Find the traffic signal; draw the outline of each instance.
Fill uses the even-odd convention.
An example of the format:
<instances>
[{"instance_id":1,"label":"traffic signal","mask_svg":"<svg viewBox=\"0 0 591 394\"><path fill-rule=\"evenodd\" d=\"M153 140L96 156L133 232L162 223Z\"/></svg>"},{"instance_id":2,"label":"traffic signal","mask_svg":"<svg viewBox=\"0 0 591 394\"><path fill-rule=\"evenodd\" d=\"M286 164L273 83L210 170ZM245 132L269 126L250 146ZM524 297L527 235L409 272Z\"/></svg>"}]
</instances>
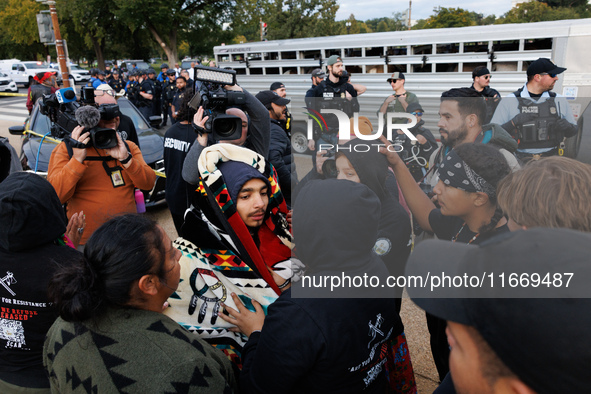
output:
<instances>
[{"instance_id":1,"label":"traffic signal","mask_svg":"<svg viewBox=\"0 0 591 394\"><path fill-rule=\"evenodd\" d=\"M39 34L41 43L53 43L55 40L52 23L51 16L49 13L41 13L36 15L37 19Z\"/></svg>"},{"instance_id":2,"label":"traffic signal","mask_svg":"<svg viewBox=\"0 0 591 394\"><path fill-rule=\"evenodd\" d=\"M262 34L263 38L266 37L267 33L267 24L266 22L262 22Z\"/></svg>"}]
</instances>

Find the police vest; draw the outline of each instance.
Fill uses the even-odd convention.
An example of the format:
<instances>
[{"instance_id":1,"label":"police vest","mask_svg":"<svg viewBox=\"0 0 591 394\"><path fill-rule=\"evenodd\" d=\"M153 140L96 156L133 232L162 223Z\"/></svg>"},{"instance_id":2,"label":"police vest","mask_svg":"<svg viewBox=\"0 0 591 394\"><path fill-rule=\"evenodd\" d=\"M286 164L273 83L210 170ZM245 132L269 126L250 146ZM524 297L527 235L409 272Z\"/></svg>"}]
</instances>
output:
<instances>
[{"instance_id":1,"label":"police vest","mask_svg":"<svg viewBox=\"0 0 591 394\"><path fill-rule=\"evenodd\" d=\"M550 96L548 99L542 102L533 102L526 98L520 97L523 87L513 93L518 101L518 108L520 112L533 115L533 120L520 125L516 125L518 131L519 143L519 148L524 149L556 147L561 141L563 137L559 135L556 125L556 121L560 118L555 100L556 93L552 92L548 92Z\"/></svg>"}]
</instances>

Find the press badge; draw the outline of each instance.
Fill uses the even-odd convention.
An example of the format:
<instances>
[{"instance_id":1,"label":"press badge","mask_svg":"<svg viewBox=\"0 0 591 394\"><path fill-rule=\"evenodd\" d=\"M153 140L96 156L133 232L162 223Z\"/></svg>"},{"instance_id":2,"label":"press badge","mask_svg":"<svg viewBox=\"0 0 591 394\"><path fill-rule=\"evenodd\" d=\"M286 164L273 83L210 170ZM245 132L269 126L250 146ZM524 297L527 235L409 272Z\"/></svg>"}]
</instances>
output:
<instances>
[{"instance_id":1,"label":"press badge","mask_svg":"<svg viewBox=\"0 0 591 394\"><path fill-rule=\"evenodd\" d=\"M121 170L117 169L118 170L112 170L110 176L111 176L111 180L114 188L125 185L125 182L121 173Z\"/></svg>"}]
</instances>

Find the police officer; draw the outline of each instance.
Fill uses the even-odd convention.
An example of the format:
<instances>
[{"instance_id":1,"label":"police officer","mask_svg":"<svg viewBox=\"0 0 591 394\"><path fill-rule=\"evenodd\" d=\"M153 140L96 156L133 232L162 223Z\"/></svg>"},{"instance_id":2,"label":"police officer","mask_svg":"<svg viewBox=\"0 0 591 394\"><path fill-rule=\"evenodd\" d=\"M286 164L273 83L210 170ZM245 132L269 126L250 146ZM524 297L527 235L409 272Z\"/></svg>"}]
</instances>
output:
<instances>
[{"instance_id":1,"label":"police officer","mask_svg":"<svg viewBox=\"0 0 591 394\"><path fill-rule=\"evenodd\" d=\"M152 115L159 116L161 115L161 105L162 87L162 83L157 80L155 70L152 68L148 68L148 76L154 88L153 95L152 105L153 105L152 111Z\"/></svg>"},{"instance_id":2,"label":"police officer","mask_svg":"<svg viewBox=\"0 0 591 394\"><path fill-rule=\"evenodd\" d=\"M129 80L126 89L126 94L129 101L137 107L139 103L139 87L138 76L136 71L130 70L129 73Z\"/></svg>"},{"instance_id":3,"label":"police officer","mask_svg":"<svg viewBox=\"0 0 591 394\"><path fill-rule=\"evenodd\" d=\"M502 125L518 142L517 156L523 159L538 159L543 156L560 155L564 154L565 139L576 135L578 130L574 117L565 97L551 91L558 79L558 75L564 72L566 68L556 66L550 59L540 58L530 64L527 70L527 82L523 87L512 93L500 102L490 122Z\"/></svg>"},{"instance_id":4,"label":"police officer","mask_svg":"<svg viewBox=\"0 0 591 394\"><path fill-rule=\"evenodd\" d=\"M183 101L184 95L190 93L192 94L192 89L187 88L187 82L185 77L179 76L176 80L176 91L174 97L172 101L171 112L171 117L173 120L173 124L177 122L177 113ZM188 89L191 92L187 92Z\"/></svg>"},{"instance_id":5,"label":"police officer","mask_svg":"<svg viewBox=\"0 0 591 394\"><path fill-rule=\"evenodd\" d=\"M497 90L490 88L490 82L492 77L490 71L484 66L478 66L472 71L473 83L470 88L477 92L484 98L487 105L487 115L485 121L484 119L485 124L489 123L501 98L500 94Z\"/></svg>"},{"instance_id":6,"label":"police officer","mask_svg":"<svg viewBox=\"0 0 591 394\"><path fill-rule=\"evenodd\" d=\"M286 88L284 84L280 82L275 82L270 85L270 90L274 92L282 98L287 98ZM281 125L289 137L291 137L291 130L292 116L289 110L286 107L286 115L285 119L280 120Z\"/></svg>"},{"instance_id":7,"label":"police officer","mask_svg":"<svg viewBox=\"0 0 591 394\"><path fill-rule=\"evenodd\" d=\"M147 121L153 114L153 109L154 87L152 81L148 78L148 74L147 70L143 69L138 72L139 77L138 102L138 108Z\"/></svg>"},{"instance_id":8,"label":"police officer","mask_svg":"<svg viewBox=\"0 0 591 394\"><path fill-rule=\"evenodd\" d=\"M171 120L171 123L174 123L174 119L171 112L172 103L175 95L177 91L176 86L176 71L173 69L167 69L167 79L164 85L162 94L163 110L163 119L162 123L159 127L165 127L169 116Z\"/></svg>"},{"instance_id":9,"label":"police officer","mask_svg":"<svg viewBox=\"0 0 591 394\"><path fill-rule=\"evenodd\" d=\"M113 69L111 78L107 81L107 82L115 92L116 93L118 93L124 90L124 81L122 77L120 76L119 71L118 69Z\"/></svg>"},{"instance_id":10,"label":"police officer","mask_svg":"<svg viewBox=\"0 0 591 394\"><path fill-rule=\"evenodd\" d=\"M355 112L359 112L359 104L357 100L357 93L352 85L347 82L347 78L343 76L344 67L340 56L332 55L327 60L328 78L322 81L314 90L314 106L318 111L323 108L337 109L345 113L351 118ZM329 128L326 130L315 130L315 134L314 139L316 143L325 143L335 145L338 143L338 120L335 115L328 114L324 117ZM312 150L315 145L310 143Z\"/></svg>"},{"instance_id":11,"label":"police officer","mask_svg":"<svg viewBox=\"0 0 591 394\"><path fill-rule=\"evenodd\" d=\"M161 66L161 71L158 75L157 78L160 82L164 83L167 79L167 72L169 68L167 63L162 63Z\"/></svg>"}]
</instances>

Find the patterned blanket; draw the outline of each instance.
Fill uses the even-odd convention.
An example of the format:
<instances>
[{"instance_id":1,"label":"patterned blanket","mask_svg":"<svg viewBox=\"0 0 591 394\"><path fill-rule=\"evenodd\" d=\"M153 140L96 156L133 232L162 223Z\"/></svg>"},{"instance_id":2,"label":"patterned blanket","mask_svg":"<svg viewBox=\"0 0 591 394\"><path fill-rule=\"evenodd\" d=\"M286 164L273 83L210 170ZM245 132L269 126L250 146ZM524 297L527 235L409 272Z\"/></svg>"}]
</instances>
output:
<instances>
[{"instance_id":1,"label":"patterned blanket","mask_svg":"<svg viewBox=\"0 0 591 394\"><path fill-rule=\"evenodd\" d=\"M182 252L181 262L181 281L177 290L169 300L170 307L164 313L224 352L236 365L240 366L240 352L247 339L244 335L228 331L231 325L218 317L217 313L221 311L220 301L236 309L230 294L236 293L245 306L253 310L251 299L258 301L265 310L281 294L267 268L267 266L286 278L291 276L291 251L294 246L286 219L287 207L280 190L277 175L271 164L260 155L248 149L228 144L217 144L203 150L198 162L201 179L196 192L200 207L208 209L193 210L186 215L183 231L187 238L178 238L173 245ZM217 165L221 161L240 161L252 166L267 178L271 187L266 219L258 232L260 249L255 243L246 226L238 214Z\"/></svg>"}]
</instances>

